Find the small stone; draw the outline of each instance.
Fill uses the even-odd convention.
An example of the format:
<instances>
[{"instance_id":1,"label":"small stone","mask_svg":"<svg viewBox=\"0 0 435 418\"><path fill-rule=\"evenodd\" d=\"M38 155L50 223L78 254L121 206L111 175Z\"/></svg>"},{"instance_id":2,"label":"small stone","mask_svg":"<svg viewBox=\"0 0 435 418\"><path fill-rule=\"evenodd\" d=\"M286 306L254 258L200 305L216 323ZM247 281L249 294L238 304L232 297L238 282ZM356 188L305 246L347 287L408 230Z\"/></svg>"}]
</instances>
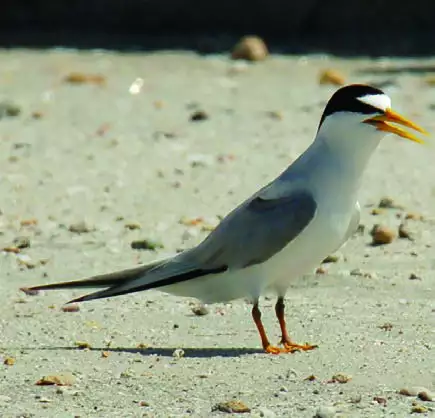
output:
<instances>
[{"instance_id":1,"label":"small stone","mask_svg":"<svg viewBox=\"0 0 435 418\"><path fill-rule=\"evenodd\" d=\"M422 279L422 278L413 273L411 273L410 277L409 275L409 280L417 280L421 281Z\"/></svg>"},{"instance_id":2,"label":"small stone","mask_svg":"<svg viewBox=\"0 0 435 418\"><path fill-rule=\"evenodd\" d=\"M208 314L209 312L208 308L203 304L197 304L191 308L192 312L197 316L204 316Z\"/></svg>"},{"instance_id":3,"label":"small stone","mask_svg":"<svg viewBox=\"0 0 435 418\"><path fill-rule=\"evenodd\" d=\"M106 351L102 351L101 356L104 358L108 358L110 356L110 352Z\"/></svg>"},{"instance_id":4,"label":"small stone","mask_svg":"<svg viewBox=\"0 0 435 418\"><path fill-rule=\"evenodd\" d=\"M341 86L345 84L346 82L344 75L342 74L338 71L334 69L326 69L322 71L321 70L319 77L319 84L323 85L327 84L337 86Z\"/></svg>"},{"instance_id":5,"label":"small stone","mask_svg":"<svg viewBox=\"0 0 435 418\"><path fill-rule=\"evenodd\" d=\"M29 237L23 236L17 236L13 241L14 246L19 249L23 249L31 247L30 246L30 241Z\"/></svg>"},{"instance_id":6,"label":"small stone","mask_svg":"<svg viewBox=\"0 0 435 418\"><path fill-rule=\"evenodd\" d=\"M79 312L80 310L80 306L77 304L70 304L66 305L61 308L62 312Z\"/></svg>"},{"instance_id":7,"label":"small stone","mask_svg":"<svg viewBox=\"0 0 435 418\"><path fill-rule=\"evenodd\" d=\"M403 239L407 239L411 241L414 241L414 239L411 233L412 232L409 232L404 223L401 223L398 228L398 236Z\"/></svg>"},{"instance_id":8,"label":"small stone","mask_svg":"<svg viewBox=\"0 0 435 418\"><path fill-rule=\"evenodd\" d=\"M344 384L349 382L352 378L351 376L342 373L338 373L338 374L333 375L331 379L327 382L330 383L337 383Z\"/></svg>"},{"instance_id":9,"label":"small stone","mask_svg":"<svg viewBox=\"0 0 435 418\"><path fill-rule=\"evenodd\" d=\"M315 272L315 274L319 275L323 275L327 273L327 270L326 269L322 267L318 267Z\"/></svg>"},{"instance_id":10,"label":"small stone","mask_svg":"<svg viewBox=\"0 0 435 418\"><path fill-rule=\"evenodd\" d=\"M37 399L40 401L38 402L43 403L48 403L52 402L52 400L48 398L44 397L41 397Z\"/></svg>"},{"instance_id":11,"label":"small stone","mask_svg":"<svg viewBox=\"0 0 435 418\"><path fill-rule=\"evenodd\" d=\"M268 116L272 119L277 120L281 120L283 119L283 115L282 112L278 111L270 111L266 112L267 116Z\"/></svg>"},{"instance_id":12,"label":"small stone","mask_svg":"<svg viewBox=\"0 0 435 418\"><path fill-rule=\"evenodd\" d=\"M260 37L256 36L245 36L239 40L239 41L234 47L231 55L232 59L241 59L249 61L260 61L265 60L268 55L268 49L264 41Z\"/></svg>"},{"instance_id":13,"label":"small stone","mask_svg":"<svg viewBox=\"0 0 435 418\"><path fill-rule=\"evenodd\" d=\"M183 349L179 348L177 350L176 348L172 354L172 358L173 357L176 359L182 359L180 358L184 357L185 353Z\"/></svg>"},{"instance_id":14,"label":"small stone","mask_svg":"<svg viewBox=\"0 0 435 418\"><path fill-rule=\"evenodd\" d=\"M303 379L306 381L313 381L317 380L317 377L314 375L312 374Z\"/></svg>"},{"instance_id":15,"label":"small stone","mask_svg":"<svg viewBox=\"0 0 435 418\"><path fill-rule=\"evenodd\" d=\"M90 227L86 222L82 221L80 222L74 223L69 226L68 229L71 232L79 234L86 233L88 233L94 230L94 228Z\"/></svg>"},{"instance_id":16,"label":"small stone","mask_svg":"<svg viewBox=\"0 0 435 418\"><path fill-rule=\"evenodd\" d=\"M156 251L156 250L164 248L163 244L157 241L155 241L148 239L143 239L141 240L136 240L131 242L131 248L137 250L143 250Z\"/></svg>"},{"instance_id":17,"label":"small stone","mask_svg":"<svg viewBox=\"0 0 435 418\"><path fill-rule=\"evenodd\" d=\"M430 402L435 400L435 394L426 389L421 391L417 395L419 399L423 401L430 401Z\"/></svg>"},{"instance_id":18,"label":"small stone","mask_svg":"<svg viewBox=\"0 0 435 418\"><path fill-rule=\"evenodd\" d=\"M48 375L43 377L35 383L37 385L43 386L46 385L69 386L72 386L75 382L75 376L70 373L62 373L64 374L52 375Z\"/></svg>"},{"instance_id":19,"label":"small stone","mask_svg":"<svg viewBox=\"0 0 435 418\"><path fill-rule=\"evenodd\" d=\"M371 215L375 216L382 215L384 213L383 209L379 208L376 208L372 209L370 213L371 213Z\"/></svg>"},{"instance_id":20,"label":"small stone","mask_svg":"<svg viewBox=\"0 0 435 418\"><path fill-rule=\"evenodd\" d=\"M387 404L387 399L383 397L381 397L375 396L373 399L375 402L381 405L386 406Z\"/></svg>"},{"instance_id":21,"label":"small stone","mask_svg":"<svg viewBox=\"0 0 435 418\"><path fill-rule=\"evenodd\" d=\"M423 405L417 403L413 403L412 407L411 408L411 413L427 413L429 410L429 408L428 408Z\"/></svg>"},{"instance_id":22,"label":"small stone","mask_svg":"<svg viewBox=\"0 0 435 418\"><path fill-rule=\"evenodd\" d=\"M105 76L98 74L87 74L79 72L72 72L64 77L64 82L77 85L80 84L90 84L103 85L107 82Z\"/></svg>"},{"instance_id":23,"label":"small stone","mask_svg":"<svg viewBox=\"0 0 435 418\"><path fill-rule=\"evenodd\" d=\"M230 400L230 401L218 403L212 408L212 412L217 411L229 413L247 413L251 412L251 409L246 405L242 402L238 400Z\"/></svg>"},{"instance_id":24,"label":"small stone","mask_svg":"<svg viewBox=\"0 0 435 418\"><path fill-rule=\"evenodd\" d=\"M318 408L315 414L315 418L331 418L335 417L336 413L336 409L334 407L330 406L322 406Z\"/></svg>"},{"instance_id":25,"label":"small stone","mask_svg":"<svg viewBox=\"0 0 435 418\"><path fill-rule=\"evenodd\" d=\"M143 401L139 401L139 406L142 407L146 407L150 406L149 402L142 400Z\"/></svg>"},{"instance_id":26,"label":"small stone","mask_svg":"<svg viewBox=\"0 0 435 418\"><path fill-rule=\"evenodd\" d=\"M15 358L11 357L6 357L3 362L3 364L8 366L12 366L14 365L16 361Z\"/></svg>"},{"instance_id":27,"label":"small stone","mask_svg":"<svg viewBox=\"0 0 435 418\"><path fill-rule=\"evenodd\" d=\"M88 342L84 341L76 341L75 344L76 347L80 349L90 349L91 347L91 346Z\"/></svg>"},{"instance_id":28,"label":"small stone","mask_svg":"<svg viewBox=\"0 0 435 418\"><path fill-rule=\"evenodd\" d=\"M323 263L335 263L339 261L339 257L336 255L330 255L326 257L322 262Z\"/></svg>"},{"instance_id":29,"label":"small stone","mask_svg":"<svg viewBox=\"0 0 435 418\"><path fill-rule=\"evenodd\" d=\"M2 101L4 102L0 102L0 118L7 117L15 117L21 114L21 107L11 102L7 101Z\"/></svg>"},{"instance_id":30,"label":"small stone","mask_svg":"<svg viewBox=\"0 0 435 418\"><path fill-rule=\"evenodd\" d=\"M374 226L371 232L372 240L372 245L376 246L378 245L382 245L389 244L395 239L396 235L394 231L387 227L379 225L374 225Z\"/></svg>"},{"instance_id":31,"label":"small stone","mask_svg":"<svg viewBox=\"0 0 435 418\"><path fill-rule=\"evenodd\" d=\"M209 119L209 114L206 112L202 110L197 110L193 112L190 117L190 121L194 122L203 121Z\"/></svg>"},{"instance_id":32,"label":"small stone","mask_svg":"<svg viewBox=\"0 0 435 418\"><path fill-rule=\"evenodd\" d=\"M407 212L405 216L405 220L417 220L421 221L425 219L424 218L421 214L411 212Z\"/></svg>"},{"instance_id":33,"label":"small stone","mask_svg":"<svg viewBox=\"0 0 435 418\"><path fill-rule=\"evenodd\" d=\"M396 204L392 198L390 197L384 197L379 201L378 206L379 208L390 209L402 209L404 208L400 205Z\"/></svg>"},{"instance_id":34,"label":"small stone","mask_svg":"<svg viewBox=\"0 0 435 418\"><path fill-rule=\"evenodd\" d=\"M138 222L129 222L124 225L125 228L131 230L137 230L141 229L141 224Z\"/></svg>"},{"instance_id":35,"label":"small stone","mask_svg":"<svg viewBox=\"0 0 435 418\"><path fill-rule=\"evenodd\" d=\"M362 399L362 395L360 394L359 394L352 396L349 400L349 402L355 404L360 403Z\"/></svg>"},{"instance_id":36,"label":"small stone","mask_svg":"<svg viewBox=\"0 0 435 418\"><path fill-rule=\"evenodd\" d=\"M38 224L38 220L35 218L31 218L27 219L24 219L20 221L20 226L23 227L27 227L36 226Z\"/></svg>"},{"instance_id":37,"label":"small stone","mask_svg":"<svg viewBox=\"0 0 435 418\"><path fill-rule=\"evenodd\" d=\"M393 328L393 324L389 323L385 323L377 327L380 328L382 330L387 331L391 331Z\"/></svg>"},{"instance_id":38,"label":"small stone","mask_svg":"<svg viewBox=\"0 0 435 418\"><path fill-rule=\"evenodd\" d=\"M134 374L131 369L127 369L123 371L120 374L120 378L129 378L134 376Z\"/></svg>"},{"instance_id":39,"label":"small stone","mask_svg":"<svg viewBox=\"0 0 435 418\"><path fill-rule=\"evenodd\" d=\"M31 117L34 119L40 119L44 117L44 112L36 110L31 113Z\"/></svg>"}]
</instances>

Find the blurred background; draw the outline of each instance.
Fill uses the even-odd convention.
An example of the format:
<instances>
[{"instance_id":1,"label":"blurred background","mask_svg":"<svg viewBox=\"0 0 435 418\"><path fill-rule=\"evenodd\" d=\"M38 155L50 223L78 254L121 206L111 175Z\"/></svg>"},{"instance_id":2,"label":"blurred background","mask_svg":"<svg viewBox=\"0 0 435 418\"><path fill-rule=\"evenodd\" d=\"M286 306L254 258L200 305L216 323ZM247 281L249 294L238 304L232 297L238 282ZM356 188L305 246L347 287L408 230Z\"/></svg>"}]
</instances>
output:
<instances>
[{"instance_id":1,"label":"blurred background","mask_svg":"<svg viewBox=\"0 0 435 418\"><path fill-rule=\"evenodd\" d=\"M356 1L335 0L323 1L318 0L292 1L277 0L265 1L245 1L223 0L214 2L189 0L77 0L65 2L52 0L7 0L2 2L0 17L0 44L4 46L49 46L53 44L80 47L97 47L131 49L175 48L192 49L202 52L218 52L232 44L235 38L248 34L255 34L267 38L269 44L280 52L305 53L309 51L346 54L385 55L432 54L434 35L433 23L435 4L427 0L400 2L390 0Z\"/></svg>"}]
</instances>

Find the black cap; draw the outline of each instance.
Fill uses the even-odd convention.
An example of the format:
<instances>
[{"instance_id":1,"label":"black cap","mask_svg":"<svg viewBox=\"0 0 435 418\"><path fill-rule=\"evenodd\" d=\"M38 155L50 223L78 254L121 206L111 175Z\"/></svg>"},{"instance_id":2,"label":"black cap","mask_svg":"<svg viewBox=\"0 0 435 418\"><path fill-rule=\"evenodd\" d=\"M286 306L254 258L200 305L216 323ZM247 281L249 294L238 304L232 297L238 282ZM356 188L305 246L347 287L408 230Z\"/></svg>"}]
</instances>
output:
<instances>
[{"instance_id":1,"label":"black cap","mask_svg":"<svg viewBox=\"0 0 435 418\"><path fill-rule=\"evenodd\" d=\"M353 84L341 88L335 92L328 102L321 118L319 126L320 127L326 117L334 113L344 111L365 114L373 114L379 112L379 109L357 99L369 95L384 95L385 93L379 89L367 85L359 84Z\"/></svg>"}]
</instances>

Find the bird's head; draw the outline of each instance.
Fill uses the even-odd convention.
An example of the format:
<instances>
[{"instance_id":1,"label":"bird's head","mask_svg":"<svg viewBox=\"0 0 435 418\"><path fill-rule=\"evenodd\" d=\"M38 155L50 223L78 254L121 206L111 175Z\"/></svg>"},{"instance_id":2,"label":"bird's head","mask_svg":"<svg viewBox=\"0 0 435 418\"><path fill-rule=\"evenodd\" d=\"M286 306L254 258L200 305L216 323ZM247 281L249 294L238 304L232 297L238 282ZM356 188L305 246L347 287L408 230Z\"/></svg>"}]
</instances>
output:
<instances>
[{"instance_id":1,"label":"bird's head","mask_svg":"<svg viewBox=\"0 0 435 418\"><path fill-rule=\"evenodd\" d=\"M341 88L333 94L326 106L321 119L317 135L331 141L361 142L365 141L378 142L388 133L394 134L406 139L419 143L425 142L404 127L425 134L424 130L414 123L392 110L390 97L379 89L367 85L353 84Z\"/></svg>"}]
</instances>

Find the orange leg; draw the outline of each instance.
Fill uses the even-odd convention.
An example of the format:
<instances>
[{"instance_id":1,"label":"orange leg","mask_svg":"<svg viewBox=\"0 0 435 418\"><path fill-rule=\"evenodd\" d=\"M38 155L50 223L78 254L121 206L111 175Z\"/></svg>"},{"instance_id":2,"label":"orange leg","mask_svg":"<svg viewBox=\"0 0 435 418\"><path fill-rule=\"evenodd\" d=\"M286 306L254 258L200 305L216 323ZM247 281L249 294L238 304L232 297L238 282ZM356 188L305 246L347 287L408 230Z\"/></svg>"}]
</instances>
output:
<instances>
[{"instance_id":1,"label":"orange leg","mask_svg":"<svg viewBox=\"0 0 435 418\"><path fill-rule=\"evenodd\" d=\"M308 344L300 345L293 342L292 341L287 331L287 329L284 314L285 306L283 297L278 297L275 307L276 316L277 316L281 330L282 337L281 338L281 343L284 347L284 352L291 353L297 351L308 351L313 349L317 347L316 345L312 345Z\"/></svg>"},{"instance_id":2,"label":"orange leg","mask_svg":"<svg viewBox=\"0 0 435 418\"><path fill-rule=\"evenodd\" d=\"M261 339L262 345L264 349L267 353L276 354L283 352L283 350L278 347L271 345L265 331L263 324L261 320L261 312L258 305L258 301L256 301L253 306L252 311L252 316L258 330Z\"/></svg>"}]
</instances>

